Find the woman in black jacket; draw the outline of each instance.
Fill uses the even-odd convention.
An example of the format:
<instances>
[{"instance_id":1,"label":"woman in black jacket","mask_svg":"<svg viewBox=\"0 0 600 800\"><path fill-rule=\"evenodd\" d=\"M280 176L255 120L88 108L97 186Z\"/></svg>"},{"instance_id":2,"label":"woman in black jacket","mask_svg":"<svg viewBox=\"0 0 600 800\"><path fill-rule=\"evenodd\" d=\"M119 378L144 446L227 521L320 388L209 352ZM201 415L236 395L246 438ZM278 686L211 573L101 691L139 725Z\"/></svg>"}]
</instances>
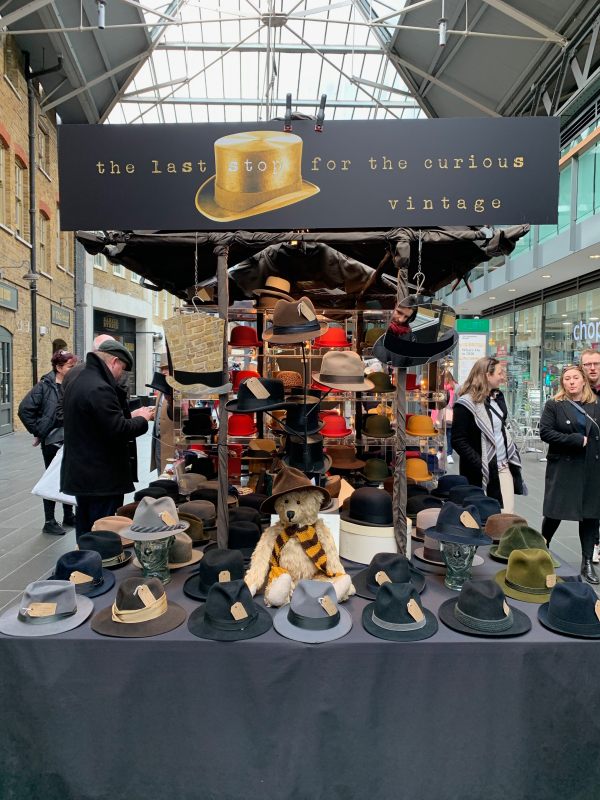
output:
<instances>
[{"instance_id":1,"label":"woman in black jacket","mask_svg":"<svg viewBox=\"0 0 600 800\"><path fill-rule=\"evenodd\" d=\"M475 363L460 390L453 409L452 442L453 448L460 456L460 474L466 477L470 484L483 487L487 494L500 502L504 513L514 513L514 495L525 492L521 474L520 458L506 425L508 413L504 397L499 387L506 377L503 363L492 357L484 357Z\"/></svg>"},{"instance_id":2,"label":"woman in black jacket","mask_svg":"<svg viewBox=\"0 0 600 800\"><path fill-rule=\"evenodd\" d=\"M45 467L49 466L63 442L63 430L57 423L57 411L62 393L62 381L67 372L77 363L77 357L69 351L62 350L54 353L51 360L52 371L43 376L39 382L31 389L19 405L18 415L27 430L35 437L34 446L40 445ZM42 529L44 533L55 535L63 535L67 532L63 526L74 527L75 519L72 505L63 505L63 523L62 527L55 519L55 502L43 499L45 523Z\"/></svg>"},{"instance_id":3,"label":"woman in black jacket","mask_svg":"<svg viewBox=\"0 0 600 800\"><path fill-rule=\"evenodd\" d=\"M540 438L549 444L545 481L542 533L549 544L562 519L579 521L579 534L582 552L581 573L587 582L598 585L600 581L592 563L594 545L598 538L600 513L600 405L582 368L577 365L569 365L563 369L560 380L560 387L555 396L547 401L540 420Z\"/></svg>"}]
</instances>

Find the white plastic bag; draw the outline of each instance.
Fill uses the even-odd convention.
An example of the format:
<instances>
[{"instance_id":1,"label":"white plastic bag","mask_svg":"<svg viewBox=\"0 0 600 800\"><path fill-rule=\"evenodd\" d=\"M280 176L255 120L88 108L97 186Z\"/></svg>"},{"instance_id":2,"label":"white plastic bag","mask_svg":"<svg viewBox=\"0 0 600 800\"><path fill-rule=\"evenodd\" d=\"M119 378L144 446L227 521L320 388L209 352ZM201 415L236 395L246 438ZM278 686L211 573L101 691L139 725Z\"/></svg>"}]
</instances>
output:
<instances>
[{"instance_id":1,"label":"white plastic bag","mask_svg":"<svg viewBox=\"0 0 600 800\"><path fill-rule=\"evenodd\" d=\"M74 496L63 494L60 490L60 475L63 452L63 447L60 447L51 463L39 480L33 488L31 493L48 500L76 506L76 500Z\"/></svg>"}]
</instances>

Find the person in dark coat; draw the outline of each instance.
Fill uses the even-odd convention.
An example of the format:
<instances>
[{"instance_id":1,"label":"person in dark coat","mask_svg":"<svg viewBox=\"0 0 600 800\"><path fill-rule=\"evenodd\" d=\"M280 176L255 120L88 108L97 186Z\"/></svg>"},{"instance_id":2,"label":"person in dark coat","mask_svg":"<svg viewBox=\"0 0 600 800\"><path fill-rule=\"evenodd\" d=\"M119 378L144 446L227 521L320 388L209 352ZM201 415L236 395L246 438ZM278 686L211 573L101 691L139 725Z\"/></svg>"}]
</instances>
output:
<instances>
[{"instance_id":1,"label":"person in dark coat","mask_svg":"<svg viewBox=\"0 0 600 800\"><path fill-rule=\"evenodd\" d=\"M18 415L27 430L35 437L34 446L41 445L44 466L48 468L63 442L63 432L62 425L57 416L58 408L61 402L63 389L62 384L67 374L76 364L78 359L72 352L60 350L54 353L51 360L52 371L44 375L22 400L19 406ZM75 521L72 505L63 504L63 522L61 526L55 519L55 501L43 499L45 521L42 532L53 535L66 535L65 527L74 527Z\"/></svg>"},{"instance_id":2,"label":"person in dark coat","mask_svg":"<svg viewBox=\"0 0 600 800\"><path fill-rule=\"evenodd\" d=\"M579 534L582 552L581 574L591 585L600 583L592 561L594 545L598 537L600 514L600 406L583 369L577 365L568 365L561 373L559 392L546 402L540 421L540 438L548 444L543 511L542 533L548 545L562 520L574 520L579 522Z\"/></svg>"},{"instance_id":3,"label":"person in dark coat","mask_svg":"<svg viewBox=\"0 0 600 800\"><path fill-rule=\"evenodd\" d=\"M101 344L97 352L87 353L84 370L66 388L63 400L64 426L64 453L61 471L61 490L77 497L76 535L90 531L94 522L100 517L113 515L123 503L124 494L134 490L133 480L136 472L135 441L130 448L130 441L148 431L148 421L153 419L154 408L142 407L131 413L128 406L126 390L118 383L123 373L133 367L133 359L128 350L116 340L109 340Z\"/></svg>"},{"instance_id":4,"label":"person in dark coat","mask_svg":"<svg viewBox=\"0 0 600 800\"><path fill-rule=\"evenodd\" d=\"M524 494L525 490L522 478L520 458L506 425L508 414L506 403L499 386L506 379L504 365L494 357L485 357L476 361L461 388L453 408L452 437L453 448L460 457L459 471L472 485L481 486L489 496L499 501L504 513L514 513L514 494Z\"/></svg>"}]
</instances>

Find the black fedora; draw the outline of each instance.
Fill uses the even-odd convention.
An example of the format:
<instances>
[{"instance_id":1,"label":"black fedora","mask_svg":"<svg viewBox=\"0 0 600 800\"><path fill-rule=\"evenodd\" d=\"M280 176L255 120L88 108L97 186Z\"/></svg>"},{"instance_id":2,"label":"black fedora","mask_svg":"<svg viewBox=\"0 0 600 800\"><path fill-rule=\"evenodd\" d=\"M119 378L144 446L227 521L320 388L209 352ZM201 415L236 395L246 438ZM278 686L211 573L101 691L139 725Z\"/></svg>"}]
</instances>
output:
<instances>
[{"instance_id":1,"label":"black fedora","mask_svg":"<svg viewBox=\"0 0 600 800\"><path fill-rule=\"evenodd\" d=\"M341 511L340 516L342 520L362 526L377 527L388 527L393 525L393 513L392 498L385 490L372 487L361 487L353 492L350 496L347 507Z\"/></svg>"},{"instance_id":2,"label":"black fedora","mask_svg":"<svg viewBox=\"0 0 600 800\"><path fill-rule=\"evenodd\" d=\"M437 487L432 492L433 495L447 499L449 495L450 490L458 486L468 486L468 480L465 476L459 475L444 475L439 478Z\"/></svg>"},{"instance_id":3,"label":"black fedora","mask_svg":"<svg viewBox=\"0 0 600 800\"><path fill-rule=\"evenodd\" d=\"M291 436L287 437L286 448L286 452L282 459L283 463L287 466L309 473L323 473L329 470L331 463L331 458L324 453L323 444L324 441L321 435L317 434L308 436L305 444L304 437L298 436Z\"/></svg>"},{"instance_id":4,"label":"black fedora","mask_svg":"<svg viewBox=\"0 0 600 800\"><path fill-rule=\"evenodd\" d=\"M485 526L489 517L501 513L501 506L498 500L492 497L485 496L485 495L476 494L474 495L469 495L464 498L462 503L464 507L471 505L477 508L483 526Z\"/></svg>"},{"instance_id":5,"label":"black fedora","mask_svg":"<svg viewBox=\"0 0 600 800\"><path fill-rule=\"evenodd\" d=\"M411 520L414 523L419 512L428 508L440 508L444 505L441 499L429 494L418 494L408 498L407 497L406 510L407 515Z\"/></svg>"},{"instance_id":6,"label":"black fedora","mask_svg":"<svg viewBox=\"0 0 600 800\"><path fill-rule=\"evenodd\" d=\"M468 484L459 484L461 485L456 485L449 490L447 499L451 502L457 505L462 505L464 497L478 495L485 496L485 492L482 487L480 487Z\"/></svg>"},{"instance_id":7,"label":"black fedora","mask_svg":"<svg viewBox=\"0 0 600 800\"><path fill-rule=\"evenodd\" d=\"M160 372L155 372L153 376L152 380L150 384L145 384L145 386L163 394L169 396L173 396L173 390L166 380L166 377Z\"/></svg>"},{"instance_id":8,"label":"black fedora","mask_svg":"<svg viewBox=\"0 0 600 800\"><path fill-rule=\"evenodd\" d=\"M428 488L424 486L417 484L407 484L406 490L407 494L407 499L419 495L427 495L430 493ZM386 483L389 481L391 485L393 481L393 477L387 479L384 483L384 487L387 491Z\"/></svg>"},{"instance_id":9,"label":"black fedora","mask_svg":"<svg viewBox=\"0 0 600 800\"><path fill-rule=\"evenodd\" d=\"M306 426L306 435L312 435L317 433L324 425L323 421L319 418L320 402L316 397L309 396L304 403L304 397L297 397L289 398L289 403L285 420L281 422L284 429L292 434L303 436L305 432L305 424Z\"/></svg>"},{"instance_id":10,"label":"black fedora","mask_svg":"<svg viewBox=\"0 0 600 800\"><path fill-rule=\"evenodd\" d=\"M481 637L514 637L527 633L531 628L531 621L525 613L508 605L503 591L495 580L466 580L458 596L444 602L440 607L438 613L439 619L448 627L464 634Z\"/></svg>"},{"instance_id":11,"label":"black fedora","mask_svg":"<svg viewBox=\"0 0 600 800\"><path fill-rule=\"evenodd\" d=\"M133 555L132 551L123 549L122 539L116 532L107 530L100 530L92 532L86 533L80 536L77 544L80 551L95 551L100 554L103 568L112 569L116 569L122 567L130 561Z\"/></svg>"},{"instance_id":12,"label":"black fedora","mask_svg":"<svg viewBox=\"0 0 600 800\"><path fill-rule=\"evenodd\" d=\"M204 414L193 417L191 417L183 423L182 432L185 436L210 436L214 431L212 423L212 417L208 414Z\"/></svg>"},{"instance_id":13,"label":"black fedora","mask_svg":"<svg viewBox=\"0 0 600 800\"><path fill-rule=\"evenodd\" d=\"M363 609L362 620L364 629L373 636L392 641L406 642L427 639L434 635L438 629L437 619L432 612L422 606L419 594L411 583L396 583L386 582L378 589L375 601L369 604Z\"/></svg>"},{"instance_id":14,"label":"black fedora","mask_svg":"<svg viewBox=\"0 0 600 800\"><path fill-rule=\"evenodd\" d=\"M559 634L581 638L600 638L600 601L591 586L586 583L566 582L557 584L552 591L549 601L538 608L538 620L547 628Z\"/></svg>"},{"instance_id":15,"label":"black fedora","mask_svg":"<svg viewBox=\"0 0 600 800\"><path fill-rule=\"evenodd\" d=\"M243 579L214 583L209 590L205 603L192 612L188 621L188 629L195 637L218 641L238 641L257 637L268 631L272 626L272 620L267 610L255 604L248 588Z\"/></svg>"},{"instance_id":16,"label":"black fedora","mask_svg":"<svg viewBox=\"0 0 600 800\"><path fill-rule=\"evenodd\" d=\"M428 528L424 533L433 538L445 542L452 542L465 545L485 546L492 543L492 539L483 532L478 510L473 506L462 507L448 501L444 505L440 511L435 527Z\"/></svg>"},{"instance_id":17,"label":"black fedora","mask_svg":"<svg viewBox=\"0 0 600 800\"><path fill-rule=\"evenodd\" d=\"M125 638L140 638L156 636L179 627L185 621L186 611L179 604L168 602L162 582L156 578L131 577L124 579L118 588L114 603L98 612L92 619L91 624L92 630L102 635Z\"/></svg>"},{"instance_id":18,"label":"black fedora","mask_svg":"<svg viewBox=\"0 0 600 800\"><path fill-rule=\"evenodd\" d=\"M164 489L168 495L172 496L176 502L179 496L179 490L177 481L170 479L166 479L158 479L150 482L148 487L156 487Z\"/></svg>"},{"instance_id":19,"label":"black fedora","mask_svg":"<svg viewBox=\"0 0 600 800\"><path fill-rule=\"evenodd\" d=\"M215 481L207 481L206 483L195 490L190 495L190 500L204 500L212 503L216 508L218 504L219 489ZM233 495L228 493L227 498L227 502L229 506L238 506L237 498Z\"/></svg>"},{"instance_id":20,"label":"black fedora","mask_svg":"<svg viewBox=\"0 0 600 800\"><path fill-rule=\"evenodd\" d=\"M194 451L187 451L184 455L186 470L194 474L202 475L209 481L217 477L217 473L212 458L201 455Z\"/></svg>"},{"instance_id":21,"label":"black fedora","mask_svg":"<svg viewBox=\"0 0 600 800\"><path fill-rule=\"evenodd\" d=\"M211 586L215 583L233 581L243 578L244 574L244 566L242 553L236 550L222 549L208 549L200 562L198 571L186 580L183 587L183 591L187 596L197 600L205 600Z\"/></svg>"},{"instance_id":22,"label":"black fedora","mask_svg":"<svg viewBox=\"0 0 600 800\"><path fill-rule=\"evenodd\" d=\"M91 598L101 595L111 590L115 583L115 576L110 570L103 568L102 559L99 553L93 550L78 550L65 553L59 558L55 566L54 574L48 579L52 580L69 581L75 584L76 593L84 595Z\"/></svg>"},{"instance_id":23,"label":"black fedora","mask_svg":"<svg viewBox=\"0 0 600 800\"><path fill-rule=\"evenodd\" d=\"M287 407L286 404L283 381L277 379L259 378L244 378L237 391L237 398L226 403L227 410L233 413L253 413L257 411L265 411Z\"/></svg>"},{"instance_id":24,"label":"black fedora","mask_svg":"<svg viewBox=\"0 0 600 800\"><path fill-rule=\"evenodd\" d=\"M370 564L353 578L353 583L358 595L371 600L375 599L378 590L384 582L403 583L410 581L420 594L425 589L425 575L415 568L405 556L392 553L378 553L373 556Z\"/></svg>"},{"instance_id":25,"label":"black fedora","mask_svg":"<svg viewBox=\"0 0 600 800\"><path fill-rule=\"evenodd\" d=\"M236 550L240 552L246 565L250 561L252 554L261 536L262 530L260 525L253 521L241 519L235 520L230 518L228 529L228 550ZM205 553L215 549L218 544L212 543L203 549Z\"/></svg>"},{"instance_id":26,"label":"black fedora","mask_svg":"<svg viewBox=\"0 0 600 800\"><path fill-rule=\"evenodd\" d=\"M173 498L173 495L162 486L149 486L135 492L134 496L134 500L138 502L145 497L156 499L167 497Z\"/></svg>"}]
</instances>

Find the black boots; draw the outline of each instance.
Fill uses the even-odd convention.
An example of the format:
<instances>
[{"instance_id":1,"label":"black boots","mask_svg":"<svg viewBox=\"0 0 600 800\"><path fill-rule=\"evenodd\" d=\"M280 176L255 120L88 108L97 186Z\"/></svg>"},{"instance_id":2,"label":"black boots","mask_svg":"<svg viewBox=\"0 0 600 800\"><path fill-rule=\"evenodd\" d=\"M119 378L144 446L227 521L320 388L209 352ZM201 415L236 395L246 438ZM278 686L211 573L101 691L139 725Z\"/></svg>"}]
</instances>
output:
<instances>
[{"instance_id":1,"label":"black boots","mask_svg":"<svg viewBox=\"0 0 600 800\"><path fill-rule=\"evenodd\" d=\"M581 573L584 578L587 582L591 584L596 585L600 584L600 579L597 574L593 566L592 559L584 556L582 560L581 569Z\"/></svg>"},{"instance_id":2,"label":"black boots","mask_svg":"<svg viewBox=\"0 0 600 800\"><path fill-rule=\"evenodd\" d=\"M42 531L44 533L52 535L65 535L66 531L56 520L52 519L45 522Z\"/></svg>"},{"instance_id":3,"label":"black boots","mask_svg":"<svg viewBox=\"0 0 600 800\"><path fill-rule=\"evenodd\" d=\"M62 525L64 527L68 527L75 528L75 516L72 511L70 512L65 512L63 516L63 520Z\"/></svg>"}]
</instances>

